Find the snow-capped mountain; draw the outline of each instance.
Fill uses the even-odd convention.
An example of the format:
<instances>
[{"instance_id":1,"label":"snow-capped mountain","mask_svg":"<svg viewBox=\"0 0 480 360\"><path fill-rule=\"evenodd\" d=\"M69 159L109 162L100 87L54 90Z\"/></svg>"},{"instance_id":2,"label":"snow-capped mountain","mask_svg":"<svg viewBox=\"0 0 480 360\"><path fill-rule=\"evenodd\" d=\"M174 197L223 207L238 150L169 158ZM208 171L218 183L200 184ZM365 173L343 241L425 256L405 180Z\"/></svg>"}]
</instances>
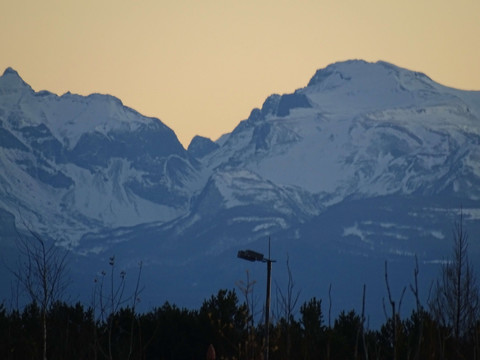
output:
<instances>
[{"instance_id":1,"label":"snow-capped mountain","mask_svg":"<svg viewBox=\"0 0 480 360\"><path fill-rule=\"evenodd\" d=\"M122 105L120 100L111 96L95 94L85 97L68 93L60 96L45 91L35 92L11 69L7 69L0 79L0 123L1 127L0 178L0 207L14 214L17 220L59 241L75 245L85 233L110 228L135 225L147 222L172 220L186 211L191 194L190 184L196 180L197 163L188 156L173 132L157 119L148 118Z\"/></svg>"},{"instance_id":2,"label":"snow-capped mountain","mask_svg":"<svg viewBox=\"0 0 480 360\"><path fill-rule=\"evenodd\" d=\"M273 95L267 99L261 109L254 109L249 117L234 130L220 151L214 152L207 161L212 168L226 165L249 170L277 184L299 187L314 194L322 194L331 201L339 201L348 196L376 196L397 193L438 193L445 189L474 200L479 198L479 189L473 186L479 178L478 160L480 155L479 134L480 101L478 92L464 92L446 88L435 83L424 75L408 71L383 62L372 64L359 61L353 61L332 65L317 72L307 87L285 95ZM461 163L462 175L457 170Z\"/></svg>"},{"instance_id":3,"label":"snow-capped mountain","mask_svg":"<svg viewBox=\"0 0 480 360\"><path fill-rule=\"evenodd\" d=\"M11 229L27 227L71 249L79 265L88 262L93 276L112 253L129 269L141 260L146 264L145 281L154 294L149 296L150 306L165 298L185 304L197 303L222 287L233 287L247 265L235 259L236 251L245 247L264 251L267 237L271 237L273 255L278 259L277 282L282 287L287 253L296 281L306 296L322 296L330 284L337 286L338 308L357 306L362 283L369 283L376 298L383 292L383 264L386 259L398 265L397 284L401 287L410 281L415 255L419 258L427 283L450 250L452 225L462 210L467 230L473 235L480 234L480 92L455 90L438 84L425 75L382 62L370 63L356 60L333 64L316 72L307 86L288 94L270 96L231 132L215 141L196 136L186 151L162 121L142 116L112 96L95 94L85 97L68 93L60 96L45 91L35 92L10 68L0 78L0 209L3 239L13 239L17 233ZM471 259L480 260L480 245L471 243ZM257 277L263 279L263 269L258 270ZM352 284L359 284L353 295Z\"/></svg>"}]
</instances>

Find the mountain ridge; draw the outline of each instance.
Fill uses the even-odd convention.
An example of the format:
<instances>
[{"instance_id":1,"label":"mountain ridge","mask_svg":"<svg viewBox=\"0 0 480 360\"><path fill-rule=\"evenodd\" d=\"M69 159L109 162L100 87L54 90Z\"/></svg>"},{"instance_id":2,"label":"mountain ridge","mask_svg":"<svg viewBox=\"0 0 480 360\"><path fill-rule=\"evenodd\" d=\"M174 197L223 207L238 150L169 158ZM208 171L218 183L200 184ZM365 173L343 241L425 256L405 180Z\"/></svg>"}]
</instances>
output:
<instances>
[{"instance_id":1,"label":"mountain ridge","mask_svg":"<svg viewBox=\"0 0 480 360\"><path fill-rule=\"evenodd\" d=\"M209 290L231 284L243 267L231 262L237 250L245 247L259 248L269 236L278 255L292 254L306 295L328 288L328 281L339 284L341 294L348 294L347 278L373 283L378 293L378 281L371 280L379 274L361 270L369 260L382 263L386 259L407 266L417 254L429 277L434 272L435 264L449 249L449 229L460 210L464 211L466 224L476 232L480 228L480 92L452 89L436 83L424 74L407 70L385 62L370 63L355 60L332 64L316 71L306 86L288 94L272 94L230 133L215 141L195 136L187 150L180 144L174 132L156 118L145 117L110 95L57 95L44 91L36 92L10 67L0 79L0 194L1 225L5 229L28 227L48 239L71 249L77 263L89 262L89 269L101 269L101 262L114 252L128 269L139 260L149 264L145 281L154 292L163 286L164 291L188 304L188 297L208 296ZM322 279L316 286L312 278L329 267L329 279ZM479 245L473 244L471 258L480 259ZM168 274L174 274L182 283L169 281ZM341 268L345 258L356 266ZM15 241L9 230L3 237Z\"/></svg>"}]
</instances>

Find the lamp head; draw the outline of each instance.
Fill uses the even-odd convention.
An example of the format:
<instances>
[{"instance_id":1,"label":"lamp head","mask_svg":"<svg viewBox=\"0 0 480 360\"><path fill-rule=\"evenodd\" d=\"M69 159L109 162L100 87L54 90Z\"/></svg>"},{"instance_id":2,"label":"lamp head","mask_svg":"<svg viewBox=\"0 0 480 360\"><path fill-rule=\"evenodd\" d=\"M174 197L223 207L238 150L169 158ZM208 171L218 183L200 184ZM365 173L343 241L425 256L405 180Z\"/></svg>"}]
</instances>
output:
<instances>
[{"instance_id":1,"label":"lamp head","mask_svg":"<svg viewBox=\"0 0 480 360\"><path fill-rule=\"evenodd\" d=\"M241 250L237 252L237 257L242 259L254 262L254 261L258 261L263 262L264 260L264 255L260 253L256 252L252 250Z\"/></svg>"}]
</instances>

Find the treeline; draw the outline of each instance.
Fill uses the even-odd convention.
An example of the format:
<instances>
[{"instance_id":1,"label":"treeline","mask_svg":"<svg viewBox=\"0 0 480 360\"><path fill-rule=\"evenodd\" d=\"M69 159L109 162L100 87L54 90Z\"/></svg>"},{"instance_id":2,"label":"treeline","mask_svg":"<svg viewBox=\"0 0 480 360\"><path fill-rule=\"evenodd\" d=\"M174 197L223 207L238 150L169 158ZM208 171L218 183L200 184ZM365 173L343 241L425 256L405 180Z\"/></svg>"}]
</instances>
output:
<instances>
[{"instance_id":1,"label":"treeline","mask_svg":"<svg viewBox=\"0 0 480 360\"><path fill-rule=\"evenodd\" d=\"M240 303L235 290L220 290L216 295L205 301L199 310L182 309L168 303L147 313L137 314L129 307L121 308L103 321L95 318L93 308L86 308L81 304L70 305L62 302L54 303L47 312L48 344L45 356L50 359L205 359L208 344L213 344L218 359L262 359L265 351L265 330L262 324L251 326L252 318L245 303ZM427 310L415 311L406 319L390 319L378 330L366 330L361 315L352 310L340 313L331 326L325 324L321 301L314 298L301 305L299 318L278 318L270 328L270 359L286 360L299 359L477 359L480 353L480 323L478 319L472 329L467 329L460 337L455 337L453 328L442 326ZM7 311L4 306L0 306L0 358L5 359L42 359L42 314L39 306L32 302L21 311Z\"/></svg>"},{"instance_id":2,"label":"treeline","mask_svg":"<svg viewBox=\"0 0 480 360\"><path fill-rule=\"evenodd\" d=\"M287 263L289 279L286 290L277 292L277 310L268 328L262 320L265 314L256 310L253 295L254 281L247 280L237 282L243 300L239 299L235 290L222 290L205 301L199 309L180 308L168 303L144 313L137 312L138 299L142 291L140 285L142 265L139 264L136 286L131 294L126 295L125 272L116 270L114 256L109 259L109 271L102 271L96 279L91 305L71 304L61 301L61 294L65 286L66 253L32 233L32 241L20 241L22 260L13 274L30 298L30 303L21 309L0 305L0 359L106 359L110 360L135 359L187 360L204 359L211 343L215 349L217 359L265 359L267 353L272 360L349 359L480 359L480 294L473 268L468 258L468 238L461 221L455 224L451 258L442 265L427 304L421 304L418 286L418 264L415 268L413 280L408 289L416 301L416 307L408 317L401 317L400 309L406 286L399 299L392 299L386 261L385 268L386 300L383 305L387 321L378 329L370 329L366 326L365 307L366 290L364 286L361 311L343 311L332 321L328 307L326 322L321 299L313 298L298 306L299 293L294 290L294 283Z\"/></svg>"}]
</instances>

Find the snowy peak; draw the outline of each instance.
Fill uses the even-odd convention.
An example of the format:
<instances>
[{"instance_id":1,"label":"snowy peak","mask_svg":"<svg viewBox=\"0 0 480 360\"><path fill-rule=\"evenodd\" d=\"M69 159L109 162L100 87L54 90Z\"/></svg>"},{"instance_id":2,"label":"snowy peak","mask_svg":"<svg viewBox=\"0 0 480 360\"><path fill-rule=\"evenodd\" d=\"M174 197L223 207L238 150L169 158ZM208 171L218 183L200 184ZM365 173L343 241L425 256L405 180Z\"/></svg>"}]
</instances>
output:
<instances>
[{"instance_id":1,"label":"snowy peak","mask_svg":"<svg viewBox=\"0 0 480 360\"><path fill-rule=\"evenodd\" d=\"M312 105L321 108L325 111L350 116L354 114L397 108L406 108L457 103L461 97L465 101L465 92L443 86L435 82L423 73L408 70L382 61L371 63L359 60L352 60L333 64L317 71L310 81L307 87L296 91L307 95Z\"/></svg>"},{"instance_id":2,"label":"snowy peak","mask_svg":"<svg viewBox=\"0 0 480 360\"><path fill-rule=\"evenodd\" d=\"M268 96L261 109L254 109L247 120L241 122L222 146L211 158L212 169L224 165L226 161L236 169L247 168L273 183L301 188L314 193L322 193L330 200L333 193L337 199L362 194L370 196L396 193L411 194L417 192L439 193L443 191L461 192L471 198L479 196L467 184L457 180L456 163L463 162L463 170L470 183L479 182L480 172L474 164L478 156L479 120L477 109L480 102L480 92L467 92L446 87L436 83L424 74L407 70L385 62L370 63L363 61L353 60L334 64L317 71L307 86L289 94Z\"/></svg>"},{"instance_id":3,"label":"snowy peak","mask_svg":"<svg viewBox=\"0 0 480 360\"><path fill-rule=\"evenodd\" d=\"M61 96L45 91L36 92L11 68L7 68L0 78L0 110L7 114L6 119L3 126L16 131L26 127L35 127L42 126L46 127L54 138L71 151L81 143L94 138L107 140L118 139L126 134L133 134L148 138L144 147L160 149L163 153L170 153L170 145L178 155L185 152L173 131L165 126L159 119L143 116L136 111L123 105L122 101L114 96L95 93L87 96L82 96L68 92ZM168 140L159 143L152 134L160 134ZM124 143L123 148L129 147L129 143ZM123 139L118 141L123 143Z\"/></svg>"},{"instance_id":4,"label":"snowy peak","mask_svg":"<svg viewBox=\"0 0 480 360\"><path fill-rule=\"evenodd\" d=\"M355 84L356 87L367 88L377 88L402 87L406 90L417 90L420 88L431 88L434 84L432 80L423 73L415 72L401 68L387 62L379 61L375 63L371 63L361 60L350 60L348 61L335 63L317 71L308 84L308 87L319 86L323 89L333 89L346 84Z\"/></svg>"},{"instance_id":5,"label":"snowy peak","mask_svg":"<svg viewBox=\"0 0 480 360\"><path fill-rule=\"evenodd\" d=\"M292 93L270 95L264 102L261 109L253 109L246 123L240 123L240 129L257 124L263 120L288 118L294 112L320 112L324 114L336 115L343 118L369 112L395 108L409 108L418 106L448 104L458 100L458 90L448 88L436 83L423 73L407 70L383 61L372 63L361 60L351 60L332 64L322 69L317 70L306 87L298 89Z\"/></svg>"}]
</instances>

